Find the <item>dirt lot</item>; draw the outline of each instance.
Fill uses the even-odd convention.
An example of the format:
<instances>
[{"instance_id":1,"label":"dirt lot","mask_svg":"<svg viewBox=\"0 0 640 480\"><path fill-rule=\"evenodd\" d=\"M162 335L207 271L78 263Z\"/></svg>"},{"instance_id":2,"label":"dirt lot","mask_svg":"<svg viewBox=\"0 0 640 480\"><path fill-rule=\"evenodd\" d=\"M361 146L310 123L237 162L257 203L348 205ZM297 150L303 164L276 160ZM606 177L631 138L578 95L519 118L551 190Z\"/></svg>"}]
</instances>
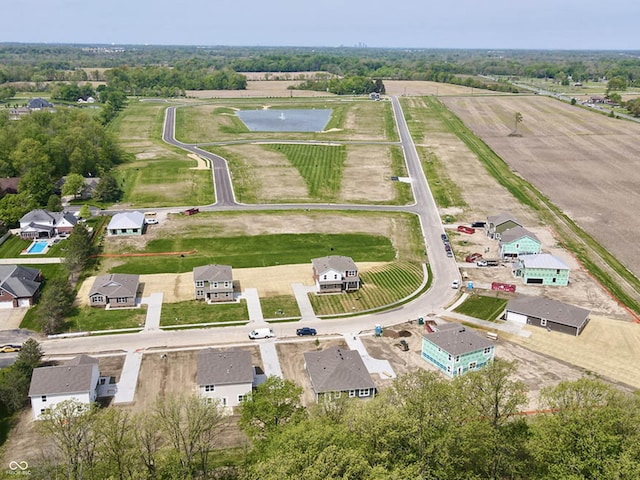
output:
<instances>
[{"instance_id":1,"label":"dirt lot","mask_svg":"<svg viewBox=\"0 0 640 480\"><path fill-rule=\"evenodd\" d=\"M640 145L637 140L640 133L639 124L609 118L581 108L577 108L545 97L503 97L448 97L443 100L460 118L518 173L531 182L555 204L606 247L634 273L640 276L640 258L637 254L636 241L637 227L629 214L640 209L640 197L637 193L637 186L640 182ZM518 127L521 137L510 137L515 112L522 113L523 121Z\"/></svg>"}]
</instances>

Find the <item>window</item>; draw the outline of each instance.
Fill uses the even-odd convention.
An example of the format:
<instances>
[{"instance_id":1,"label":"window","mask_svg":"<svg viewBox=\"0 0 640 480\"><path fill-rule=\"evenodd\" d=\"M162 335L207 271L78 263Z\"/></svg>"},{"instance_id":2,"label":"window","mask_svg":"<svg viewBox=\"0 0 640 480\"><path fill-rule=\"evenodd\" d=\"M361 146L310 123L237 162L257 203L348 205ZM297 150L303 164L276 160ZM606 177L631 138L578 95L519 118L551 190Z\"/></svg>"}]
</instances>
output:
<instances>
[{"instance_id":1,"label":"window","mask_svg":"<svg viewBox=\"0 0 640 480\"><path fill-rule=\"evenodd\" d=\"M94 304L95 303L103 303L104 301L104 297L100 295L97 295L93 297L92 296Z\"/></svg>"},{"instance_id":2,"label":"window","mask_svg":"<svg viewBox=\"0 0 640 480\"><path fill-rule=\"evenodd\" d=\"M196 293L197 296L204 296L204 291L202 290L197 290Z\"/></svg>"},{"instance_id":3,"label":"window","mask_svg":"<svg viewBox=\"0 0 640 480\"><path fill-rule=\"evenodd\" d=\"M447 366L447 372L449 372L450 374L451 370L451 366Z\"/></svg>"},{"instance_id":4,"label":"window","mask_svg":"<svg viewBox=\"0 0 640 480\"><path fill-rule=\"evenodd\" d=\"M224 407L228 406L227 405L227 398L225 397L221 399L221 405Z\"/></svg>"},{"instance_id":5,"label":"window","mask_svg":"<svg viewBox=\"0 0 640 480\"><path fill-rule=\"evenodd\" d=\"M360 389L358 395L360 397L366 397L370 396L370 389L366 388L368 389Z\"/></svg>"},{"instance_id":6,"label":"window","mask_svg":"<svg viewBox=\"0 0 640 480\"><path fill-rule=\"evenodd\" d=\"M213 282L212 287L213 288L218 288L218 282Z\"/></svg>"},{"instance_id":7,"label":"window","mask_svg":"<svg viewBox=\"0 0 640 480\"><path fill-rule=\"evenodd\" d=\"M560 274L560 269L556 269L556 274Z\"/></svg>"},{"instance_id":8,"label":"window","mask_svg":"<svg viewBox=\"0 0 640 480\"><path fill-rule=\"evenodd\" d=\"M218 292L215 292L214 294L214 298L218 298L219 296Z\"/></svg>"},{"instance_id":9,"label":"window","mask_svg":"<svg viewBox=\"0 0 640 480\"><path fill-rule=\"evenodd\" d=\"M42 402L46 402L47 401L47 397L46 395L42 395L41 400Z\"/></svg>"},{"instance_id":10,"label":"window","mask_svg":"<svg viewBox=\"0 0 640 480\"><path fill-rule=\"evenodd\" d=\"M334 274L334 280L337 279L338 279L338 275L336 274Z\"/></svg>"},{"instance_id":11,"label":"window","mask_svg":"<svg viewBox=\"0 0 640 480\"><path fill-rule=\"evenodd\" d=\"M230 295L230 293L229 292L225 292L225 296L227 299Z\"/></svg>"},{"instance_id":12,"label":"window","mask_svg":"<svg viewBox=\"0 0 640 480\"><path fill-rule=\"evenodd\" d=\"M541 319L540 322L540 326L544 327L547 326L547 320L545 319Z\"/></svg>"},{"instance_id":13,"label":"window","mask_svg":"<svg viewBox=\"0 0 640 480\"><path fill-rule=\"evenodd\" d=\"M485 348L483 353L486 354L490 354L492 349L492 347L487 347Z\"/></svg>"},{"instance_id":14,"label":"window","mask_svg":"<svg viewBox=\"0 0 640 480\"><path fill-rule=\"evenodd\" d=\"M225 281L224 283L224 287L228 287L230 286L229 283L231 282Z\"/></svg>"},{"instance_id":15,"label":"window","mask_svg":"<svg viewBox=\"0 0 640 480\"><path fill-rule=\"evenodd\" d=\"M327 275L325 273L323 276L323 280L326 280L327 279Z\"/></svg>"},{"instance_id":16,"label":"window","mask_svg":"<svg viewBox=\"0 0 640 480\"><path fill-rule=\"evenodd\" d=\"M458 354L455 358L455 361L456 363L460 361L460 357Z\"/></svg>"},{"instance_id":17,"label":"window","mask_svg":"<svg viewBox=\"0 0 640 480\"><path fill-rule=\"evenodd\" d=\"M116 303L120 304L127 303L127 298L125 297L117 297L116 302Z\"/></svg>"},{"instance_id":18,"label":"window","mask_svg":"<svg viewBox=\"0 0 640 480\"><path fill-rule=\"evenodd\" d=\"M354 398L356 395L356 391L354 390L349 390L349 398Z\"/></svg>"},{"instance_id":19,"label":"window","mask_svg":"<svg viewBox=\"0 0 640 480\"><path fill-rule=\"evenodd\" d=\"M474 361L469 363L469 370L474 370L476 368L477 364L478 363Z\"/></svg>"},{"instance_id":20,"label":"window","mask_svg":"<svg viewBox=\"0 0 640 480\"><path fill-rule=\"evenodd\" d=\"M452 359L452 355L450 354L448 354L448 360L451 361Z\"/></svg>"},{"instance_id":21,"label":"window","mask_svg":"<svg viewBox=\"0 0 640 480\"><path fill-rule=\"evenodd\" d=\"M238 403L241 403L245 401L245 395L243 394L239 394L238 397Z\"/></svg>"},{"instance_id":22,"label":"window","mask_svg":"<svg viewBox=\"0 0 640 480\"><path fill-rule=\"evenodd\" d=\"M196 287L204 287L204 281L196 281L195 284Z\"/></svg>"},{"instance_id":23,"label":"window","mask_svg":"<svg viewBox=\"0 0 640 480\"><path fill-rule=\"evenodd\" d=\"M205 385L205 392L211 392L215 391L215 385Z\"/></svg>"},{"instance_id":24,"label":"window","mask_svg":"<svg viewBox=\"0 0 640 480\"><path fill-rule=\"evenodd\" d=\"M460 375L463 373L463 367L458 367L457 370L457 374Z\"/></svg>"}]
</instances>

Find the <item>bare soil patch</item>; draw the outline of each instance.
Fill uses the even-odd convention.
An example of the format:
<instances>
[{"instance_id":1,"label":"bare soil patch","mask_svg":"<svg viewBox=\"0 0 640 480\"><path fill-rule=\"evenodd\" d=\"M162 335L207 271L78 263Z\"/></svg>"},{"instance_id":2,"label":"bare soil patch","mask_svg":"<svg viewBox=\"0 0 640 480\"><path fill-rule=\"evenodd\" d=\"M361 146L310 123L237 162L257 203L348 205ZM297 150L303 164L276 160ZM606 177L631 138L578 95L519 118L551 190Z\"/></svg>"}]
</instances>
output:
<instances>
[{"instance_id":1,"label":"bare soil patch","mask_svg":"<svg viewBox=\"0 0 640 480\"><path fill-rule=\"evenodd\" d=\"M518 173L532 183L556 205L607 248L635 274L640 276L640 258L635 247L636 227L628 214L640 209L640 196L637 192L637 186L640 182L640 145L637 141L640 131L639 124L609 118L582 108L578 108L544 97L467 97L447 98L442 101ZM523 137L509 137L515 112L521 112L524 120L518 127Z\"/></svg>"},{"instance_id":2,"label":"bare soil patch","mask_svg":"<svg viewBox=\"0 0 640 480\"><path fill-rule=\"evenodd\" d=\"M201 99L214 98L249 98L272 97L282 97L299 98L320 97L335 96L327 92L320 92L308 90L289 90L287 87L301 83L299 80L274 80L266 81L248 80L246 90L209 90L195 91L189 90L185 92L188 97Z\"/></svg>"},{"instance_id":3,"label":"bare soil patch","mask_svg":"<svg viewBox=\"0 0 640 480\"><path fill-rule=\"evenodd\" d=\"M493 95L500 94L500 92L493 92L489 90L484 90L463 86L427 81L391 80L384 80L386 94L392 96L432 96L455 95Z\"/></svg>"}]
</instances>

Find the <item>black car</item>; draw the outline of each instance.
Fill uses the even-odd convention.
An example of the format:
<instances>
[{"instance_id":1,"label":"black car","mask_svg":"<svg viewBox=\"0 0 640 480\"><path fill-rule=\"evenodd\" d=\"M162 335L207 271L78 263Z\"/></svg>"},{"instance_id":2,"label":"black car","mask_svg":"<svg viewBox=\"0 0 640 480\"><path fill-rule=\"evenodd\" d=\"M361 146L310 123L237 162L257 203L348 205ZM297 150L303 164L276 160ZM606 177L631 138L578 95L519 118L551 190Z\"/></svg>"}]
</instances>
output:
<instances>
[{"instance_id":1,"label":"black car","mask_svg":"<svg viewBox=\"0 0 640 480\"><path fill-rule=\"evenodd\" d=\"M448 238L447 234L443 234L445 233L441 234L441 238L443 242L448 242Z\"/></svg>"},{"instance_id":2,"label":"black car","mask_svg":"<svg viewBox=\"0 0 640 480\"><path fill-rule=\"evenodd\" d=\"M316 329L308 327L304 327L296 330L296 334L299 336L310 335L315 336L317 333Z\"/></svg>"},{"instance_id":3,"label":"black car","mask_svg":"<svg viewBox=\"0 0 640 480\"><path fill-rule=\"evenodd\" d=\"M486 222L479 221L477 222L473 222L471 225L471 227L476 228L483 228L486 226Z\"/></svg>"}]
</instances>

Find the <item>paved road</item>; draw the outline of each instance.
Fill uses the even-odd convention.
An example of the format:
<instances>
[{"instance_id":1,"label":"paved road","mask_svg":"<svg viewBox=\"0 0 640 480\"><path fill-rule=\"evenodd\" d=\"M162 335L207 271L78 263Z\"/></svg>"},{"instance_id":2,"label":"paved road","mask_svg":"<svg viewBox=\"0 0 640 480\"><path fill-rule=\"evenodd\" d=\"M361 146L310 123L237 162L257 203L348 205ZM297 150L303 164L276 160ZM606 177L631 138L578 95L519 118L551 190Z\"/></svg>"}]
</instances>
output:
<instances>
[{"instance_id":1,"label":"paved road","mask_svg":"<svg viewBox=\"0 0 640 480\"><path fill-rule=\"evenodd\" d=\"M305 326L316 328L321 335L330 334L347 335L356 332L372 330L376 324L391 326L422 316L441 313L446 305L452 301L458 292L450 288L452 279L460 279L459 272L454 258L447 257L440 236L444 228L404 117L400 103L396 97L391 97L392 104L415 200L415 204L407 206L315 204L263 205L241 205L235 202L226 161L220 157L200 150L195 146L181 143L174 139L175 121L175 107L169 107L166 114L163 138L166 142L194 153L201 154L212 161L217 199L216 203L199 208L212 211L221 210L253 211L282 209L309 210L313 209L334 210L408 212L415 214L419 217L433 278L429 290L414 300L395 309L380 313L328 320L305 319ZM134 350L141 348L171 348L246 343L251 326L171 331L146 331L142 333L114 335L106 342L104 336L66 339L45 340L42 345L48 355L71 353ZM278 337L294 337L298 322L271 325ZM174 207L171 211L180 210Z\"/></svg>"}]
</instances>

